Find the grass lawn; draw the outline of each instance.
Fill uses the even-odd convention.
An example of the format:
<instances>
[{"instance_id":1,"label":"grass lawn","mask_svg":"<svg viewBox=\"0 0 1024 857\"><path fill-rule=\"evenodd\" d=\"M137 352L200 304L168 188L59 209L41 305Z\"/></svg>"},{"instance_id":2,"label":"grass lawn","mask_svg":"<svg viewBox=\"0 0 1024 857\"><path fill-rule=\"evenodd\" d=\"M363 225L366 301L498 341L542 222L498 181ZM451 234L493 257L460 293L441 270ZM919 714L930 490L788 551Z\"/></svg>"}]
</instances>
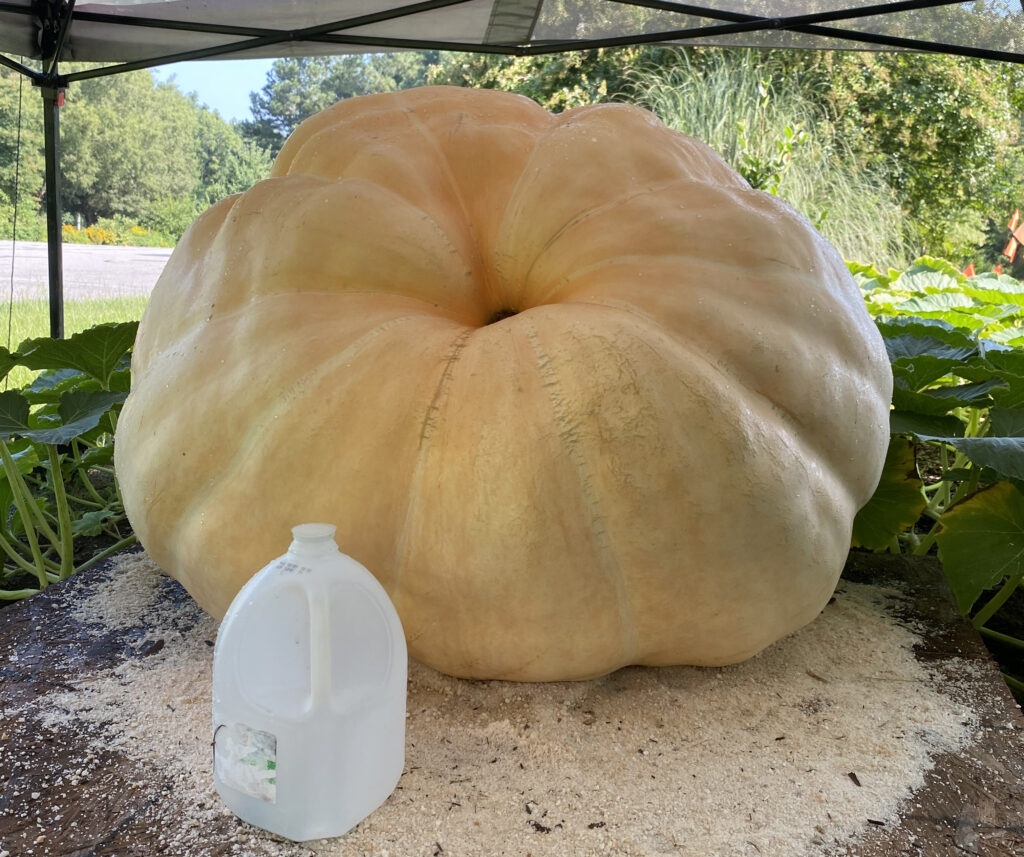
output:
<instances>
[{"instance_id":1,"label":"grass lawn","mask_svg":"<svg viewBox=\"0 0 1024 857\"><path fill-rule=\"evenodd\" d=\"M66 301L64 307L65 335L69 336L100 323L139 320L147 303L146 296L101 299L89 299ZM0 344L15 351L23 341L30 338L49 336L49 305L46 299L5 302L0 306ZM30 382L35 373L17 366L8 377L8 388L20 387Z\"/></svg>"}]
</instances>

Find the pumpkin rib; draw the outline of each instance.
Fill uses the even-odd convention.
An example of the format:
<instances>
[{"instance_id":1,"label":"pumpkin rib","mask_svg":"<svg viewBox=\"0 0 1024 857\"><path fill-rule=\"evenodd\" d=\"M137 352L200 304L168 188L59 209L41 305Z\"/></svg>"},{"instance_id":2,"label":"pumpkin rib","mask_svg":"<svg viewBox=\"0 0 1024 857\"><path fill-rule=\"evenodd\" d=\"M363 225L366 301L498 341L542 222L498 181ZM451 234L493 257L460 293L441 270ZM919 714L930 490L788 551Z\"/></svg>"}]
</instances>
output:
<instances>
[{"instance_id":1,"label":"pumpkin rib","mask_svg":"<svg viewBox=\"0 0 1024 857\"><path fill-rule=\"evenodd\" d=\"M556 283L551 290L567 291L555 300L538 301L537 304L550 303L560 303L567 304L577 302L577 298L569 288L575 281L619 264L625 269L634 269L642 263L648 266L651 262L650 257L643 254L630 253L614 256L574 269ZM726 260L707 260L694 253L678 253L671 256L660 256L659 260L671 261L676 260L682 265L699 263L704 268L722 267L723 268L732 268ZM719 294L718 290L709 285L709 294ZM709 284L711 277L704 277L700 282ZM577 288L587 288L585 284ZM550 297L550 293L545 297Z\"/></svg>"},{"instance_id":2,"label":"pumpkin rib","mask_svg":"<svg viewBox=\"0 0 1024 857\"><path fill-rule=\"evenodd\" d=\"M607 212L628 201L641 196L661 193L671 187L681 184L707 184L689 179L673 179L656 186L651 186L635 190L625 190L622 194L599 205L582 212L558 229L536 253L532 262L522 278L522 293L518 300L522 301L522 296L529 292L529 284L538 261L557 243L574 229L591 218ZM541 297L536 297L531 301L531 305L545 302L550 293L558 289L560 284L555 284Z\"/></svg>"},{"instance_id":3,"label":"pumpkin rib","mask_svg":"<svg viewBox=\"0 0 1024 857\"><path fill-rule=\"evenodd\" d=\"M305 204L321 192L330 194L333 199L350 207L360 204L372 215L376 210L401 213L402 222L425 226L425 232L418 234L418 245L423 253L429 252L428 260L443 260L446 253L454 255L466 270L460 285L465 293L449 294L446 288L436 288L438 276L455 276L455 272L422 268L423 280L435 286L433 297L442 299L445 310L468 323L485 315L486 309L474 287L478 281L472 271L472 260L465 258L464 250L434 214L392 189L358 176L350 176L336 181L310 174L293 174L273 180L281 183L278 197L286 199L285 194L298 195L299 199L288 209L282 201L269 215L297 217L305 212ZM321 257L311 236L300 231L294 245L280 245L280 237L273 245L278 252L290 252L292 264L304 260L305 255ZM381 279L379 288L351 288L352 280L332 281L340 286L334 290L339 293L366 292L427 300L418 294L399 290L392 282ZM248 285L249 293L274 286L278 289L270 294L282 293L275 279L268 279L266 271L256 268ZM294 283L289 291L296 295L320 291L304 288L310 281L308 276ZM215 239L226 241L236 237L222 226ZM397 214L392 214L387 225L396 230ZM348 246L360 249L359 241L352 241ZM258 253L265 253L267 248L257 247ZM407 236L401 245L411 244Z\"/></svg>"},{"instance_id":4,"label":"pumpkin rib","mask_svg":"<svg viewBox=\"0 0 1024 857\"><path fill-rule=\"evenodd\" d=\"M390 319L367 331L341 351L333 354L319 365L315 371L294 380L294 385L289 396L269 403L271 407L261 412L261 417L250 422L241 442L237 445L212 479L202 487L197 486L192 495L192 500L179 519L179 528L190 531L216 500L219 490L231 481L238 471L247 465L260 444L265 444L272 433L271 429L278 416L291 410L294 400L301 397L303 393L322 384L325 378L370 346L378 337L405 322L419 320L422 316L410 315ZM212 335L207 329L199 335ZM331 415L323 414L325 420ZM275 296L265 296L269 299Z\"/></svg>"},{"instance_id":5,"label":"pumpkin rib","mask_svg":"<svg viewBox=\"0 0 1024 857\"><path fill-rule=\"evenodd\" d=\"M680 285L690 286L712 283L713 277L708 275L708 269L721 268L734 275L736 267L735 260L723 257L709 257L707 247L698 243L689 244L687 250L658 246L645 252L630 244L626 252L618 252L602 245L595 251L584 234L580 246L590 249L590 254L599 256L596 261L568 266L569 270L558 274L542 294L532 296L530 305L564 299L571 291L575 280L619 263L630 270L630 275L656 264L675 264ZM657 187L623 193L610 205L594 206L562 227L558 237L570 235L596 217L615 212L617 206L648 197L654 202L664 202L661 196L675 190L677 196L688 201L697 189L718 192L722 190L701 181L686 178L663 183ZM706 232L723 207L706 204L686 211L686 220L699 223ZM522 278L524 294L529 292L529 281L539 263L546 262L545 256L554 244L552 239L531 260L528 276ZM649 230L658 230L658 224L650 221L650 212L640 211L636 222L649 222ZM692 276L689 271L699 265L701 277ZM778 259L778 264L791 267L788 262ZM723 291L716 286L713 295ZM691 191L683 197L683 191ZM764 216L756 211L755 216Z\"/></svg>"},{"instance_id":6,"label":"pumpkin rib","mask_svg":"<svg viewBox=\"0 0 1024 857\"><path fill-rule=\"evenodd\" d=\"M557 184L583 173L566 164L563 147L566 142L578 144L584 135L594 144L614 133L626 139L638 133L656 138L644 147L623 146L622 162L610 177L620 177L621 189L600 184L600 198L602 206L609 201L628 199L636 195L636 184L662 183L661 177L684 178L710 187L715 179L727 182L735 175L720 157L705 145L672 132L645 110L626 105L604 104L576 108L556 116L546 131L539 135L509 193L496 236L516 235L515 225L532 220L538 208L545 211ZM505 283L515 286L508 297L513 305L522 305L528 278L503 276ZM571 223L571 216L554 231ZM500 257L502 240L495 243ZM599 153L608 150L598 145ZM568 191L576 190L570 182ZM745 189L750 187L740 179Z\"/></svg>"},{"instance_id":7,"label":"pumpkin rib","mask_svg":"<svg viewBox=\"0 0 1024 857\"><path fill-rule=\"evenodd\" d=\"M806 451L808 458L826 464L836 484L845 486L849 484L835 470L836 465L827 447L814 440L826 443L829 439L810 432L813 437L809 439L805 421L780 400L776 400L739 372L741 365L730 362L728 369L711 361L698 347L667 326L659 319L640 309L625 302L609 305L594 301L577 300L576 303L623 311L640 318L652 326L662 330L668 340L695 360L704 365L729 386L735 385L748 395L748 401L760 403L760 412L766 416L765 423L774 423L779 416L784 418L787 436L793 440L798 447Z\"/></svg>"},{"instance_id":8,"label":"pumpkin rib","mask_svg":"<svg viewBox=\"0 0 1024 857\"><path fill-rule=\"evenodd\" d=\"M399 590L408 563L412 542L410 535L416 517L415 510L422 488L423 474L428 465L428 456L430 443L448 400L448 395L456 365L474 331L471 327L457 332L448 347L448 352L432 396L420 424L419 442L411 477L405 515L396 535L394 556L391 566L391 591ZM415 642L415 637L410 635L409 642Z\"/></svg>"},{"instance_id":9,"label":"pumpkin rib","mask_svg":"<svg viewBox=\"0 0 1024 857\"><path fill-rule=\"evenodd\" d=\"M451 381L455 366L470 337L475 331L470 327L459 333L451 345L448 353L443 361L443 368L425 414L421 422L420 439L420 447L427 443L432 436L436 428L445 393Z\"/></svg>"},{"instance_id":10,"label":"pumpkin rib","mask_svg":"<svg viewBox=\"0 0 1024 857\"><path fill-rule=\"evenodd\" d=\"M653 320L657 320L656 314L639 305L643 302L643 295L635 292L627 297L614 296L615 288L600 284L600 294L580 294L595 285L585 283L572 287L560 302L565 304L584 303L623 307L645 315ZM855 330L859 335L871 331L856 318L851 316L844 307L842 311L843 322L837 326L815 325L801 331L801 341L810 342L814 349L824 350L826 346L834 348L836 335ZM715 278L711 276L688 281L684 284L691 290L701 289L701 293L689 297L701 301L706 297L727 305L721 315L738 314L748 310L749 295L739 295L723 289L706 285ZM757 319L760 327L783 327L789 317L790 307L773 301L766 301L757 307ZM586 277L616 264L627 270L643 262L643 256L620 256L603 263L596 263L580 270L578 277ZM720 268L724 271L734 270L734 266L724 260L712 260L705 266L710 269ZM701 325L694 323L686 332L700 336L704 331ZM863 384L868 382L863 373L859 373Z\"/></svg>"},{"instance_id":11,"label":"pumpkin rib","mask_svg":"<svg viewBox=\"0 0 1024 857\"><path fill-rule=\"evenodd\" d=\"M449 158L439 144L437 138L415 110L407 110L405 115L409 122L415 126L423 138L428 142L435 153L437 163L442 167L444 176L458 204L462 217L462 224L469 234L468 244L474 249L475 257L471 266L486 296L485 301L489 308L500 307L500 297L492 278L489 274L490 268L483 256L480 240L471 216L460 184L454 176Z\"/></svg>"},{"instance_id":12,"label":"pumpkin rib","mask_svg":"<svg viewBox=\"0 0 1024 857\"><path fill-rule=\"evenodd\" d=\"M561 229L569 229L568 235L578 240L585 258L577 259L570 250L562 254L576 263L569 265L562 259L560 275L545 291L545 298L570 287L576 278L619 263L627 263L634 271L641 272L653 265L677 263L679 285L687 288L713 281L707 270L718 266L734 276L737 268L752 268L751 264L737 261L734 254L710 253L707 245L699 241L676 241L668 243L660 236L674 234L662 231L653 216L661 217L669 196L676 198L680 208L688 207L679 219L689 228L680 236L686 238L698 230L711 236L731 228L738 219L729 207L736 201L724 199L722 188L688 178L665 183L656 188L620 194L611 205L594 206ZM629 233L636 240L621 247L595 243L594 234L603 232L588 222L598 216L621 214L615 209L646 199L652 206L629 212L635 224L642 224L645 228ZM788 225L798 226L796 213L786 206L772 212L750 207L747 223L768 223L770 217L783 217ZM772 262L799 276L807 272L796 265L797 259L758 259L758 268L765 262ZM531 261L530 277L539 263L545 262L546 245ZM809 253L806 258L799 258L799 264L809 264L816 261ZM577 230L589 225L591 234L576 234ZM696 206L692 200L703 191L707 193ZM699 265L700 276L689 273ZM736 243L743 244L742 236L737 236ZM748 189L747 196L758 193ZM716 292L727 293L717 286Z\"/></svg>"},{"instance_id":13,"label":"pumpkin rib","mask_svg":"<svg viewBox=\"0 0 1024 857\"><path fill-rule=\"evenodd\" d=\"M534 325L528 317L521 315L521 326L536 358L536 369L548 398L560 438L576 473L578 486L589 518L590 532L602 549L597 552L601 560L601 571L616 591L622 651L630 663L639 652L639 637L625 580L625 576L603 523L599 500L595 493L586 457L581 450L582 441L565 406L565 398L561 390L561 383L551 357L544 349Z\"/></svg>"},{"instance_id":14,"label":"pumpkin rib","mask_svg":"<svg viewBox=\"0 0 1024 857\"><path fill-rule=\"evenodd\" d=\"M670 349L666 353L654 345L654 340L643 336L638 329L627 330L623 328L638 345L654 352L658 359L674 374L678 374L680 366L694 367L689 352L681 348L679 341L663 330L657 340L662 342ZM815 496L830 496L834 486L838 483L834 475L826 469L816 470L821 475L815 480L811 474L814 469L800 468L806 471L807 475L799 477L791 485L804 489L804 494L811 494ZM791 442L791 436L774 422L755 419L751 423L771 431L772 436L787 437L791 451L788 457L797 465L807 457L801 453L801 444ZM608 665L609 670L634 662L644 662L656 656L658 648L656 639L642 641L640 648L632 653L630 657L615 665ZM719 375L707 361L701 361L698 376L704 379L700 384L687 386L695 386L704 391L720 390ZM639 594L635 598L630 596L629 601L634 603L639 601L642 609L644 600L643 577L635 581L632 570L624 579L631 582L625 584L630 592L637 590ZM742 395L729 395L721 402L729 409L734 409L739 412L747 408L748 404ZM732 662L743 656L739 648L724 654L715 655L714 663L723 663ZM837 576L842 562L836 562L835 552L830 550L829 557L821 560L830 568L830 575ZM775 636L761 638L752 646L741 649L752 654L768 645ZM783 627L780 618L772 612L772 621L766 621L764 626L770 629ZM763 449L755 443L746 447L755 452L758 461L765 462ZM786 577L778 577L778 568L775 575L763 580L762 583L773 582L786 585ZM725 627L714 633L723 640L730 639L729 628ZM792 559L804 563L803 551L798 551L792 555ZM625 531L621 528L626 525L620 521L616 537L621 538ZM723 474L729 482L729 476L735 476L737 471L733 469ZM696 657L692 654L686 654L687 662L705 662L690 659ZM699 494L693 493L688 496L694 501L699 501ZM588 330L597 327L593 322L588 322L585 326ZM741 478L746 479L752 475L743 470ZM658 503L658 498L651 495L650 502ZM806 605L800 609L805 616L808 609ZM644 374L643 367L638 367L637 372ZM685 354L683 358L672 356L680 353ZM678 495L664 499L681 499ZM755 467L754 479L760 469ZM618 317L618 313L611 313L612 318ZM778 496L780 500L785 496L784 492ZM750 560L746 558L745 563L750 564ZM606 308L601 307L601 315ZM783 629L779 634L787 632ZM525 324L528 316L523 319ZM806 566L802 571L807 572ZM753 581L758 582L756 576ZM678 650L675 657L679 657Z\"/></svg>"}]
</instances>

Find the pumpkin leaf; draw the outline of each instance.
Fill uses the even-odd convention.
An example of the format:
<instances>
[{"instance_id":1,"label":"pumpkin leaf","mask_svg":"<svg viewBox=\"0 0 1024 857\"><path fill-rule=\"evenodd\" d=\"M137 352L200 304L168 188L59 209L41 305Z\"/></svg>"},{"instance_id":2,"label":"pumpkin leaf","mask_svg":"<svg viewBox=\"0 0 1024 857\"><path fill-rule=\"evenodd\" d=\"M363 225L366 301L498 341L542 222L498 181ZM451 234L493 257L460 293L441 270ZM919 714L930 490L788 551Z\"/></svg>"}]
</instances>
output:
<instances>
[{"instance_id":1,"label":"pumpkin leaf","mask_svg":"<svg viewBox=\"0 0 1024 857\"><path fill-rule=\"evenodd\" d=\"M1024 494L1009 482L998 482L952 507L943 514L937 537L940 559L961 613L967 614L984 591L999 585L1007 576L1024 574Z\"/></svg>"},{"instance_id":2,"label":"pumpkin leaf","mask_svg":"<svg viewBox=\"0 0 1024 857\"><path fill-rule=\"evenodd\" d=\"M1000 388L995 388L990 392L994 404L1001 408L1014 410L1024 408L1024 375L1014 373L1006 371L1000 371L995 374L1004 386Z\"/></svg>"},{"instance_id":3,"label":"pumpkin leaf","mask_svg":"<svg viewBox=\"0 0 1024 857\"><path fill-rule=\"evenodd\" d=\"M128 394L121 391L105 392L75 391L66 394L60 399L59 414L63 425L67 425L88 420L95 418L93 426L98 425L101 417L114 407L125 402Z\"/></svg>"},{"instance_id":4,"label":"pumpkin leaf","mask_svg":"<svg viewBox=\"0 0 1024 857\"><path fill-rule=\"evenodd\" d=\"M963 407L984 408L990 406L996 400L996 393L1004 389L1005 383L1002 378L998 378L976 383L935 387L921 392L909 389L905 386L908 382L895 375L895 381L892 398L892 405L898 410L930 415L945 415L954 408ZM1006 407L1014 407L1009 402Z\"/></svg>"},{"instance_id":5,"label":"pumpkin leaf","mask_svg":"<svg viewBox=\"0 0 1024 857\"><path fill-rule=\"evenodd\" d=\"M998 288L980 287L976 285L963 287L962 292L966 295L982 303L1008 305L1021 302L1024 297L1024 286L1015 283L1012 288L1008 285L998 284ZM988 282L995 284L992 280Z\"/></svg>"},{"instance_id":6,"label":"pumpkin leaf","mask_svg":"<svg viewBox=\"0 0 1024 857\"><path fill-rule=\"evenodd\" d=\"M941 273L961 284L967 282L967 277L958 268L945 258L925 254L915 258L908 272L927 271L932 271Z\"/></svg>"},{"instance_id":7,"label":"pumpkin leaf","mask_svg":"<svg viewBox=\"0 0 1024 857\"><path fill-rule=\"evenodd\" d=\"M975 340L961 329L945 321L935 318L925 318L912 315L903 315L899 316L880 316L875 323L884 337L897 337L903 335L911 335L936 339L954 347L973 349L975 345Z\"/></svg>"},{"instance_id":8,"label":"pumpkin leaf","mask_svg":"<svg viewBox=\"0 0 1024 857\"><path fill-rule=\"evenodd\" d=\"M901 312L914 313L942 313L950 310L965 309L980 310L978 302L971 298L958 292L948 291L914 297L895 305L894 309Z\"/></svg>"},{"instance_id":9,"label":"pumpkin leaf","mask_svg":"<svg viewBox=\"0 0 1024 857\"><path fill-rule=\"evenodd\" d=\"M895 276L895 272L891 271L887 273L880 272L874 265L851 261L847 261L846 266L862 289L871 289L889 286Z\"/></svg>"},{"instance_id":10,"label":"pumpkin leaf","mask_svg":"<svg viewBox=\"0 0 1024 857\"><path fill-rule=\"evenodd\" d=\"M1005 349L991 351L985 356L990 364L997 369L1016 375L1024 376L1024 350L1010 349Z\"/></svg>"},{"instance_id":11,"label":"pumpkin leaf","mask_svg":"<svg viewBox=\"0 0 1024 857\"><path fill-rule=\"evenodd\" d=\"M890 413L890 433L896 435L902 434L920 436L962 437L965 430L964 424L957 417L950 415L931 415L893 409Z\"/></svg>"},{"instance_id":12,"label":"pumpkin leaf","mask_svg":"<svg viewBox=\"0 0 1024 857\"><path fill-rule=\"evenodd\" d=\"M981 358L976 358L954 365L951 369L951 375L969 381L978 383L998 377L998 375L989 363Z\"/></svg>"},{"instance_id":13,"label":"pumpkin leaf","mask_svg":"<svg viewBox=\"0 0 1024 857\"><path fill-rule=\"evenodd\" d=\"M948 311L940 312L936 312L931 315L936 319L941 319L954 326L969 332L976 333L986 328L990 321L980 317L981 314L979 310L974 310L973 314L969 312Z\"/></svg>"},{"instance_id":14,"label":"pumpkin leaf","mask_svg":"<svg viewBox=\"0 0 1024 857\"><path fill-rule=\"evenodd\" d=\"M115 513L109 507L97 510L89 511L72 521L72 532L74 536L98 536L102 534L104 525L108 519L115 517Z\"/></svg>"},{"instance_id":15,"label":"pumpkin leaf","mask_svg":"<svg viewBox=\"0 0 1024 857\"><path fill-rule=\"evenodd\" d=\"M33 382L22 390L31 402L58 401L60 393L65 390L74 388L90 377L77 369L66 368L42 372L36 377ZM98 387L98 382L94 382Z\"/></svg>"},{"instance_id":16,"label":"pumpkin leaf","mask_svg":"<svg viewBox=\"0 0 1024 857\"><path fill-rule=\"evenodd\" d=\"M879 485L868 503L857 513L853 524L852 543L854 547L862 547L874 550L883 550L888 547L896 536L915 524L926 506L922 482L917 474L913 443L905 438L894 437L890 441Z\"/></svg>"},{"instance_id":17,"label":"pumpkin leaf","mask_svg":"<svg viewBox=\"0 0 1024 857\"><path fill-rule=\"evenodd\" d=\"M976 354L978 350L973 342L959 345L952 344L933 336L921 335L914 333L906 333L883 338L890 361L894 362L902 358L917 358L925 356L944 361L956 361L963 360Z\"/></svg>"},{"instance_id":18,"label":"pumpkin leaf","mask_svg":"<svg viewBox=\"0 0 1024 857\"><path fill-rule=\"evenodd\" d=\"M1004 381L1000 378L993 378L986 381L965 384L942 386L937 386L922 393L922 395L949 400L954 403L950 407L958 406L987 407L990 403L989 394L995 389L1005 387Z\"/></svg>"},{"instance_id":19,"label":"pumpkin leaf","mask_svg":"<svg viewBox=\"0 0 1024 857\"><path fill-rule=\"evenodd\" d=\"M27 340L19 347L19 363L31 369L76 369L98 380L104 388L109 388L110 376L121 365L121 361L133 346L139 322L133 321L98 325L65 339L40 338Z\"/></svg>"},{"instance_id":20,"label":"pumpkin leaf","mask_svg":"<svg viewBox=\"0 0 1024 857\"><path fill-rule=\"evenodd\" d=\"M43 444L65 444L96 427L111 408L125 399L125 393L85 392L69 393L62 397L59 410L61 423L41 427L30 424L29 404L26 398L17 391L0 392L0 434L6 437L24 437Z\"/></svg>"},{"instance_id":21,"label":"pumpkin leaf","mask_svg":"<svg viewBox=\"0 0 1024 857\"><path fill-rule=\"evenodd\" d=\"M908 390L921 391L934 382L950 374L958 362L955 358L945 359L929 355L922 355L917 357L902 357L892 362L892 369L895 381Z\"/></svg>"},{"instance_id":22,"label":"pumpkin leaf","mask_svg":"<svg viewBox=\"0 0 1024 857\"><path fill-rule=\"evenodd\" d=\"M81 455L81 465L87 469L89 468L112 465L114 461L114 444L90 447Z\"/></svg>"},{"instance_id":23,"label":"pumpkin leaf","mask_svg":"<svg viewBox=\"0 0 1024 857\"><path fill-rule=\"evenodd\" d=\"M992 408L989 413L990 435L997 437L1024 437L1024 409Z\"/></svg>"},{"instance_id":24,"label":"pumpkin leaf","mask_svg":"<svg viewBox=\"0 0 1024 857\"><path fill-rule=\"evenodd\" d=\"M29 403L20 392L13 390L0 392L0 434L5 438L21 435L23 430L28 428L29 410Z\"/></svg>"},{"instance_id":25,"label":"pumpkin leaf","mask_svg":"<svg viewBox=\"0 0 1024 857\"><path fill-rule=\"evenodd\" d=\"M19 472L23 474L29 474L42 463L37 447L29 441L24 439L17 439L8 443L8 448ZM4 471L0 467L0 478Z\"/></svg>"},{"instance_id":26,"label":"pumpkin leaf","mask_svg":"<svg viewBox=\"0 0 1024 857\"><path fill-rule=\"evenodd\" d=\"M925 260L919 260L913 266L902 273L892 284L892 288L913 292L919 292L958 289L965 279L959 272L946 267L928 264Z\"/></svg>"},{"instance_id":27,"label":"pumpkin leaf","mask_svg":"<svg viewBox=\"0 0 1024 857\"><path fill-rule=\"evenodd\" d=\"M986 338L994 342L998 345L1003 345L1015 348L1019 348L1024 346L1024 330L1018 325L992 325L986 333Z\"/></svg>"},{"instance_id":28,"label":"pumpkin leaf","mask_svg":"<svg viewBox=\"0 0 1024 857\"><path fill-rule=\"evenodd\" d=\"M996 471L1002 478L1024 479L1024 437L938 437L918 435L919 440L948 444L980 467L988 467Z\"/></svg>"},{"instance_id":29,"label":"pumpkin leaf","mask_svg":"<svg viewBox=\"0 0 1024 857\"><path fill-rule=\"evenodd\" d=\"M18 356L11 353L7 348L0 346L0 379L6 377L13 368L19 364Z\"/></svg>"}]
</instances>

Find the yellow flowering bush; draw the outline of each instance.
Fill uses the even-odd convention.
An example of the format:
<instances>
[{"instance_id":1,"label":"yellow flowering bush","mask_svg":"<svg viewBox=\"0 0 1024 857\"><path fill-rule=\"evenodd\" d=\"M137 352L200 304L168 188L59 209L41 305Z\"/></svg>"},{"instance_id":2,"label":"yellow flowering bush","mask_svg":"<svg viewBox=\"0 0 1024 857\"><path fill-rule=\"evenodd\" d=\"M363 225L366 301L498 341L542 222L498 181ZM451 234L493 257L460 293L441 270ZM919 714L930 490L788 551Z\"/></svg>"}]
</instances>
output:
<instances>
[{"instance_id":1,"label":"yellow flowering bush","mask_svg":"<svg viewBox=\"0 0 1024 857\"><path fill-rule=\"evenodd\" d=\"M72 224L64 224L63 229L63 242L68 243L105 245L170 247L175 244L174 238L119 217L101 219L95 224L79 229Z\"/></svg>"}]
</instances>

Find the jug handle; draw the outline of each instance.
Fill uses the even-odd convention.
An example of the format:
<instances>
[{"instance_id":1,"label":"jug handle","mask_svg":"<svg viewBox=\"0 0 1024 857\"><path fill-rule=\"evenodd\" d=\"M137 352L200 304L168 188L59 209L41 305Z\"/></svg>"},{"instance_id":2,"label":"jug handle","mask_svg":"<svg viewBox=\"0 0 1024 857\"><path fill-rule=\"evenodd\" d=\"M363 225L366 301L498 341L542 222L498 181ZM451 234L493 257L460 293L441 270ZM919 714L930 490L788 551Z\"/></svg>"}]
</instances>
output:
<instances>
[{"instance_id":1,"label":"jug handle","mask_svg":"<svg viewBox=\"0 0 1024 857\"><path fill-rule=\"evenodd\" d=\"M307 591L310 618L309 641L311 702L313 709L325 710L331 706L331 642L329 608L330 599L323 597L323 593Z\"/></svg>"}]
</instances>

